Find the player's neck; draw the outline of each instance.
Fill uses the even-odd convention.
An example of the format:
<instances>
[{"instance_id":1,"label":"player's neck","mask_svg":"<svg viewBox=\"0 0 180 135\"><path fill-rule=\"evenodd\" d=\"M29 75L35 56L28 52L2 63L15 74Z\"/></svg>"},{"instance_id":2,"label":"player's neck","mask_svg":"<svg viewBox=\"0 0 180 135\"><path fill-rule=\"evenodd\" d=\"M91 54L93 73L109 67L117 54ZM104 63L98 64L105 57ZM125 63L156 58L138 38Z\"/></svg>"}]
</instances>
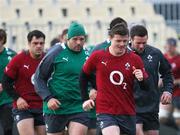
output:
<instances>
[{"instance_id":1,"label":"player's neck","mask_svg":"<svg viewBox=\"0 0 180 135\"><path fill-rule=\"evenodd\" d=\"M125 54L126 50L127 49L125 49L120 52L115 51L110 45L109 50L110 54L114 56L121 56Z\"/></svg>"},{"instance_id":2,"label":"player's neck","mask_svg":"<svg viewBox=\"0 0 180 135\"><path fill-rule=\"evenodd\" d=\"M42 54L36 55L29 51L30 55L33 59L40 59L42 56Z\"/></svg>"}]
</instances>

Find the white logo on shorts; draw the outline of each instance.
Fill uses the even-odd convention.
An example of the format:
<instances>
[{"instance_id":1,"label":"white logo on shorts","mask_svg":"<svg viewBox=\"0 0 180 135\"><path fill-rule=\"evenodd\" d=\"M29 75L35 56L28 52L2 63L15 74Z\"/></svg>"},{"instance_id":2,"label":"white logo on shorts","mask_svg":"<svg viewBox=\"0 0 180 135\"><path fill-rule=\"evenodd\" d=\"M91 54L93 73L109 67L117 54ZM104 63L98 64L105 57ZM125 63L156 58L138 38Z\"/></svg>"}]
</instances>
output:
<instances>
[{"instance_id":1,"label":"white logo on shorts","mask_svg":"<svg viewBox=\"0 0 180 135\"><path fill-rule=\"evenodd\" d=\"M46 125L46 131L48 131L48 125L46 123L45 127Z\"/></svg>"},{"instance_id":2,"label":"white logo on shorts","mask_svg":"<svg viewBox=\"0 0 180 135\"><path fill-rule=\"evenodd\" d=\"M104 124L102 120L100 123L100 127L103 128L104 126Z\"/></svg>"},{"instance_id":3,"label":"white logo on shorts","mask_svg":"<svg viewBox=\"0 0 180 135\"><path fill-rule=\"evenodd\" d=\"M19 121L20 120L20 116L18 115L16 115L15 118L16 121Z\"/></svg>"}]
</instances>

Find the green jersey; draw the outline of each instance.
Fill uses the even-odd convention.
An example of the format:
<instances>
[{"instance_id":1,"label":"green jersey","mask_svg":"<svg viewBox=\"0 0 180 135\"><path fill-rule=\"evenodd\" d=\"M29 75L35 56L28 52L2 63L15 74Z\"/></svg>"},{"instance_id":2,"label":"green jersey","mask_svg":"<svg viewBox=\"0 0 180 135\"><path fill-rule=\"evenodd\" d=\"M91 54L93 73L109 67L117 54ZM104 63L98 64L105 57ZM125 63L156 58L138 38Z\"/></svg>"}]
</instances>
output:
<instances>
[{"instance_id":1,"label":"green jersey","mask_svg":"<svg viewBox=\"0 0 180 135\"><path fill-rule=\"evenodd\" d=\"M53 114L70 114L79 112L83 112L82 105L82 101L80 93L79 81L79 77L81 70L82 67L89 55L88 51L84 50L84 49L80 52L75 52L69 49L67 45L61 44L62 45L57 45L50 50L45 57L38 68L35 75L35 87L40 96L44 99L43 109L44 113ZM56 99L58 99L59 100L61 104L59 109L55 110L50 110L47 105L47 103L45 99L52 94ZM47 78L47 80L48 81L44 80L43 81L47 81L44 83L40 83L42 80L39 80L41 77L36 77L37 76L42 76L42 77L43 78Z\"/></svg>"},{"instance_id":2,"label":"green jersey","mask_svg":"<svg viewBox=\"0 0 180 135\"><path fill-rule=\"evenodd\" d=\"M12 57L16 55L16 53L12 50L8 48L4 48L4 49L0 54L0 82L2 81L2 77L4 72L4 70L6 66L12 58ZM5 90L3 90L0 94L0 105L1 105L5 104L10 103L12 102L12 98L10 98L7 94Z\"/></svg>"},{"instance_id":3,"label":"green jersey","mask_svg":"<svg viewBox=\"0 0 180 135\"><path fill-rule=\"evenodd\" d=\"M111 45L111 43L109 39L105 40L105 41L101 43L96 45L92 50L91 52L94 52L98 50L102 50L105 49Z\"/></svg>"}]
</instances>

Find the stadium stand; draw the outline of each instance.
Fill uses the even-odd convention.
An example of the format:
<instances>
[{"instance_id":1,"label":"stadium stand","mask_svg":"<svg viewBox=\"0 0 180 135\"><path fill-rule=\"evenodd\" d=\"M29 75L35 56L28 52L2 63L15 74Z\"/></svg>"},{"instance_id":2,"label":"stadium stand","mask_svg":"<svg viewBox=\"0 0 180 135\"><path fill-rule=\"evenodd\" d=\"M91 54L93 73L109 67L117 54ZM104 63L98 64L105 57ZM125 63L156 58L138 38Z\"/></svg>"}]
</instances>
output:
<instances>
[{"instance_id":1,"label":"stadium stand","mask_svg":"<svg viewBox=\"0 0 180 135\"><path fill-rule=\"evenodd\" d=\"M163 16L156 13L153 7L152 3L148 3L143 0L0 0L0 28L6 29L8 36L7 42L7 46L17 51L27 48L26 42L26 38L27 34L30 30L37 29L42 30L46 35L46 48L50 47L50 41L64 29L68 27L71 22L76 20L85 25L88 35L88 44L92 45L104 41L107 36L107 29L112 18L119 16L127 20L129 27L131 27L136 24L142 24L146 26L148 30L149 34L149 38L148 42L153 45L155 45L163 51L165 42L168 37L178 38L176 31L167 25ZM167 127L162 126L160 133L162 135L175 135L177 132ZM173 134L169 134L170 131Z\"/></svg>"},{"instance_id":2,"label":"stadium stand","mask_svg":"<svg viewBox=\"0 0 180 135\"><path fill-rule=\"evenodd\" d=\"M94 44L100 42L106 38L108 24L112 18L119 16L123 17L125 19L129 22L129 26L139 23L146 25L150 33L149 39L149 43L154 44L158 44L159 49L162 49L166 39L171 36L177 37L176 31L166 25L163 16L155 14L153 7L150 3L145 2L142 0L85 0L0 0L0 27L6 29L8 33L9 37L7 42L8 46L13 48L18 51L24 48L25 44L26 33L30 30L35 28L45 30L45 34L47 35L46 46L47 48L52 38L60 32L63 28L68 26L71 22L77 20L85 25L89 35L88 44Z\"/></svg>"}]
</instances>

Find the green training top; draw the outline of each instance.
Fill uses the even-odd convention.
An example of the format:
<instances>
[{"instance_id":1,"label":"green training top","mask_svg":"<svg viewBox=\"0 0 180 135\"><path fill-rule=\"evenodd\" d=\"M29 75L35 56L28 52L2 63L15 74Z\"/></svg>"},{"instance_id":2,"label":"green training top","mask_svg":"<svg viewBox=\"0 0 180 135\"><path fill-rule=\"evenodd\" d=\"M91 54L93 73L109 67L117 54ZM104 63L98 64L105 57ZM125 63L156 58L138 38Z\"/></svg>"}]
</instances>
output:
<instances>
[{"instance_id":1,"label":"green training top","mask_svg":"<svg viewBox=\"0 0 180 135\"><path fill-rule=\"evenodd\" d=\"M60 108L56 110L51 110L48 108L46 100L44 100L43 108L43 112L49 114L70 114L74 113L83 112L82 105L82 100L80 92L79 81L79 76L83 65L89 55L88 51L84 50L84 49L80 52L75 52L69 49L68 46L63 44L64 45L57 45L49 51L40 65L36 72L36 73L35 77L39 72L39 77L35 79L35 81L39 82L34 84L36 85L37 83L37 90L40 96L44 99L49 96L44 97L42 96L50 93L52 95L61 102ZM42 80L39 81L40 78L48 78L48 79L47 83L42 83L41 84ZM47 84L47 86L44 85Z\"/></svg>"},{"instance_id":2,"label":"green training top","mask_svg":"<svg viewBox=\"0 0 180 135\"><path fill-rule=\"evenodd\" d=\"M12 57L16 55L16 53L12 50L8 48L4 48L4 49L0 54L0 82L2 81L2 77L4 72L4 70L6 66L12 58ZM7 94L5 90L3 90L0 94L0 106L4 104L10 103L12 102L12 98L10 98Z\"/></svg>"}]
</instances>

